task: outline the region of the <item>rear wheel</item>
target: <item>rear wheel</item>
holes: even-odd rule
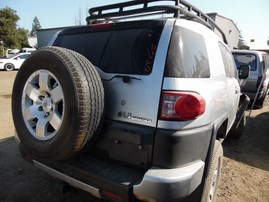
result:
[[[264,95],[266,96],[261,97],[263,98],[259,100],[256,100],[255,105],[255,107],[259,109],[263,108],[264,105],[266,100],[268,99],[268,90],[266,94]]]
[[[47,47],[39,50],[34,53],[23,63],[14,83],[12,99],[12,110],[14,123],[21,142],[31,154],[37,157],[42,158],[62,160],[70,158],[79,152],[87,142],[92,141],[97,134],[96,131],[101,120],[104,106],[104,93],[101,80],[93,65],[85,58],[81,55],[77,53],[67,49],[56,47]]]
[[[8,63],[4,65],[4,69],[7,71],[13,71],[15,68],[13,64],[12,63]]]
[[[220,179],[221,170],[223,158],[223,149],[221,144],[219,141],[215,140],[214,151],[213,149],[213,154],[209,167],[209,171],[208,176],[205,180],[205,183],[201,202],[212,202],[216,201],[217,194],[217,190]]]

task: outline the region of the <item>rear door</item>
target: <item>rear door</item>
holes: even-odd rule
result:
[[[106,25],[102,29],[102,25],[89,27],[85,27],[77,33],[73,30],[62,32],[53,44],[55,45],[71,49],[80,53],[89,59],[96,67],[102,79],[105,91],[105,118],[112,120],[121,121],[148,126],[156,127],[159,106],[160,94],[162,84],[167,51],[174,20],[162,21],[154,21],[128,22]]]
[[[220,50],[222,55],[223,62],[225,70],[226,77],[227,97],[228,110],[229,118],[229,126],[227,127],[231,127],[236,117],[240,96],[240,88],[238,78],[236,65],[235,65],[233,57],[230,51],[221,43],[219,43]]]

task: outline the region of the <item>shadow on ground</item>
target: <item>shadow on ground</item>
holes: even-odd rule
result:
[[[228,138],[224,141],[223,145],[224,151],[224,155],[229,158],[233,159],[257,168],[265,170],[269,172],[269,112],[264,112],[253,118],[248,118],[247,123],[245,127],[243,135],[240,139],[236,139]]]

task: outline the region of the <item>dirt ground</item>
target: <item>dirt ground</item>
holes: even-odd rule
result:
[[[22,159],[19,153],[17,144],[14,137],[14,128],[11,113],[11,98],[13,82],[17,72],[7,72],[1,71],[0,74],[0,201],[5,202],[27,201],[31,202],[40,201],[38,202],[53,201],[57,202],[64,201],[68,202],[75,201],[102,201],[93,198],[89,194],[82,191],[70,191],[63,194],[63,189],[62,182],[35,168],[30,164]],[[267,101],[265,108],[258,110],[253,110],[243,134],[242,138],[238,140],[230,139],[226,139],[223,144],[224,150],[224,158],[221,181],[218,192],[217,202],[239,201],[250,202],[269,202],[269,105]]]

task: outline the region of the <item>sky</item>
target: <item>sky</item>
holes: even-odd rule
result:
[[[0,8],[6,7],[6,6],[16,10],[20,18],[18,25],[31,31],[34,17],[37,16],[43,29],[44,28],[62,27],[78,25],[81,21],[84,25],[87,14],[88,8],[112,3],[123,2],[125,1],[121,0],[48,0],[44,1],[32,0],[0,0]],[[206,13],[216,12],[220,15],[224,16],[233,20],[241,32],[243,38],[249,46],[257,46],[269,48],[267,42],[269,39],[269,0],[257,0],[253,1],[249,0],[187,0],[187,1]],[[255,40],[255,44],[250,42],[251,38]]]

